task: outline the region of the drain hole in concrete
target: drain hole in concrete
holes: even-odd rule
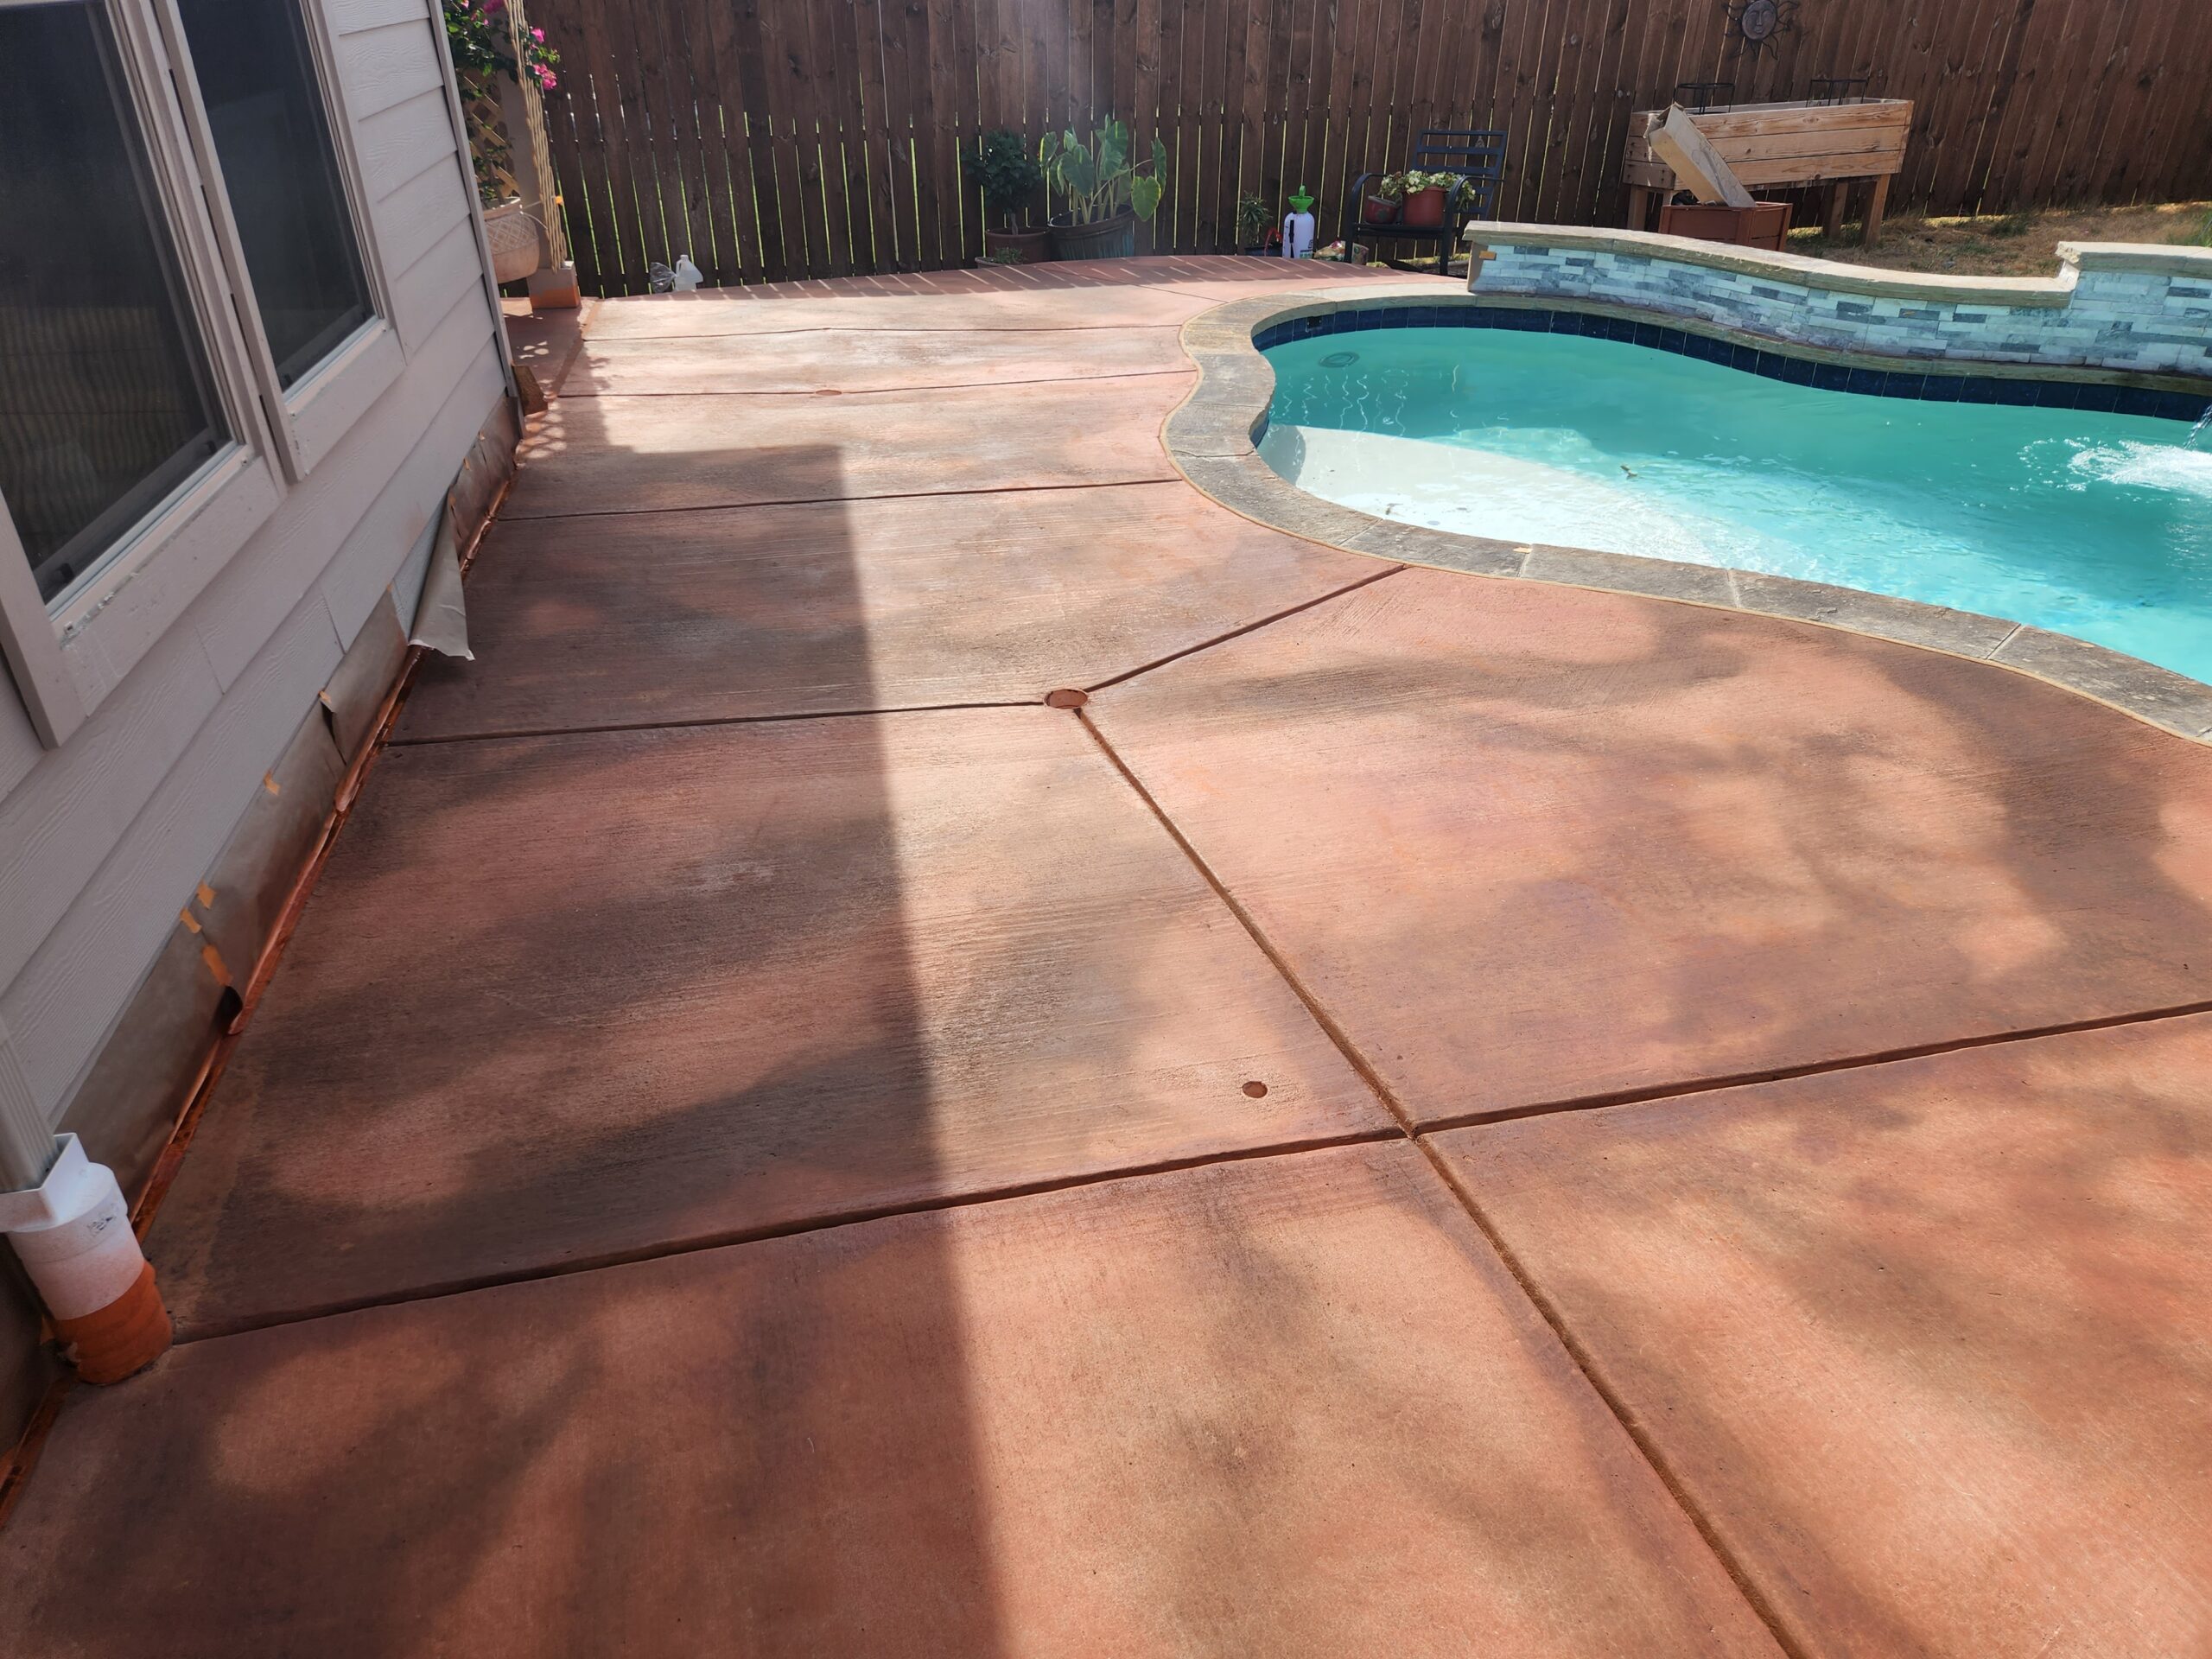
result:
[[[1071,689],[1058,689],[1049,692],[1044,699],[1047,705],[1057,709],[1074,709],[1086,705],[1089,700],[1086,693],[1079,690]]]
[[[1250,1080],[1243,1084],[1243,1093],[1249,1097],[1255,1099],[1264,1097],[1268,1092],[1267,1084],[1258,1080]]]

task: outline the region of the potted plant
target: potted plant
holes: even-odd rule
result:
[[[983,232],[985,259],[994,264],[1036,263],[1050,258],[1052,231],[1023,224],[1030,203],[1044,179],[1043,168],[1020,133],[1000,129],[984,135],[976,149],[961,157],[970,183],[982,190],[988,216]]]
[[[545,92],[556,90],[559,53],[547,44],[543,29],[520,29],[506,11],[505,0],[444,0],[442,10],[448,47],[457,73],[475,85],[486,85],[502,74]],[[550,243],[545,229],[510,188],[513,160],[509,139],[496,125],[471,121],[472,159],[495,278],[501,283],[522,280],[539,270]]]
[[[1368,225],[1387,225],[1398,221],[1407,175],[1402,173],[1389,173],[1368,184],[1363,198],[1361,211],[1362,222]]]
[[[1236,226],[1237,245],[1246,254],[1265,255],[1268,251],[1273,216],[1270,204],[1262,197],[1247,194],[1239,196],[1236,207]]]
[[[1458,188],[1461,180],[1450,172],[1411,170],[1402,175],[1402,222],[1409,228],[1437,228],[1444,224],[1448,197]]]
[[[1051,219],[1055,250],[1062,259],[1126,257],[1135,254],[1136,219],[1151,219],[1162,197],[1167,160],[1164,146],[1155,137],[1147,162],[1132,162],[1129,129],[1117,118],[1108,118],[1085,143],[1072,130],[1046,136],[1041,156],[1048,184],[1063,196],[1067,207]]]

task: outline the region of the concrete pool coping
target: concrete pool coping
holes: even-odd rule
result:
[[[1982,662],[2059,686],[2191,741],[2212,741],[2212,686],[2079,638],[2014,621],[1858,589],[1756,572],[1557,545],[1505,542],[1382,518],[1312,495],[1276,474],[1257,453],[1274,388],[1274,372],[1254,338],[1273,325],[1346,310],[1418,306],[1560,308],[1559,301],[1441,293],[1434,282],[1385,286],[1371,281],[1340,290],[1235,300],[1194,316],[1182,327],[1181,345],[1198,371],[1191,395],[1164,422],[1160,438],[1170,460],[1192,486],[1226,508],[1257,523],[1355,553],[1478,575],[1551,582],[1807,622]],[[2200,384],[2178,377],[1993,363],[1974,366],[1979,375],[2101,381],[2176,391]],[[1793,355],[1854,367],[1893,367],[1896,359],[1786,342],[1677,317],[1668,326],[1713,338],[1784,346]],[[1649,319],[1631,308],[1590,303],[1573,309]]]

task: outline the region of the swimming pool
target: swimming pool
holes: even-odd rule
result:
[[[1294,339],[1267,348],[1278,381],[1261,454],[1278,473],[1313,493],[1382,517],[1509,541],[1581,547],[1803,578],[2006,618],[2086,639],[2190,676],[2212,682],[2212,424],[2068,408],[2018,407],[1823,390],[1621,340],[1500,329],[1411,327]],[[1968,384],[1929,374],[1928,391],[1955,395]]]

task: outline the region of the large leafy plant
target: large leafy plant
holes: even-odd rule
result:
[[[1132,162],[1130,130],[1119,118],[1108,118],[1087,141],[1072,130],[1046,135],[1042,144],[1042,162],[1049,184],[1065,198],[1071,224],[1090,224],[1110,219],[1127,209],[1148,220],[1158,208],[1164,189],[1163,178],[1168,165],[1165,147],[1155,137],[1148,160]]]

